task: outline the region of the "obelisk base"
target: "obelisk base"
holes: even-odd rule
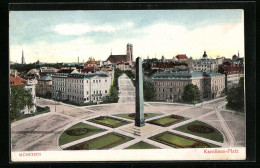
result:
[[[144,136],[158,130],[162,128],[163,127],[155,126],[157,125],[147,124],[146,122],[146,125],[141,127],[140,127],[133,125],[127,126],[120,129],[121,130],[128,133],[132,134],[136,136]]]

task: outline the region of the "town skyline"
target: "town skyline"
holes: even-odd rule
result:
[[[202,57],[205,50],[210,58],[223,57],[230,58],[239,51],[240,56],[244,58],[244,38],[243,15],[243,10],[168,10],[162,11],[158,11],[71,11],[67,12],[63,11],[20,12],[16,11],[10,12],[10,61],[20,63],[23,50],[26,63],[32,63],[38,60],[48,63],[63,62],[78,62],[78,57],[80,58],[79,62],[87,61],[89,57],[93,56],[97,60],[106,60],[112,52],[113,55],[126,54],[125,47],[127,43],[133,43],[133,53],[134,59],[140,57],[143,59],[157,57],[159,60],[163,54],[166,59],[170,59],[179,54],[184,54],[194,59],[198,59]],[[30,20],[26,19],[31,14]]]

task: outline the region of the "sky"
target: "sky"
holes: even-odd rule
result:
[[[26,63],[32,63],[38,60],[41,62],[77,62],[79,57],[80,62],[87,61],[89,57],[93,56],[96,60],[106,60],[111,53],[115,55],[126,54],[126,44],[130,42],[133,46],[133,53],[134,59],[138,57],[144,58],[151,57],[161,58],[162,54],[165,58],[169,59],[179,54],[184,54],[194,59],[198,59],[202,57],[205,50],[210,58],[215,58],[219,56],[223,56],[230,58],[239,51],[240,56],[244,57],[244,31],[243,10],[235,9],[224,9],[222,10],[105,10],[51,11],[10,11],[9,18],[9,38],[10,60],[13,62],[21,63],[22,52],[23,50]]]

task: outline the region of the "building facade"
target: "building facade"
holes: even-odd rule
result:
[[[211,99],[219,97],[223,95],[224,94],[225,84],[225,76],[221,74],[214,73],[208,74],[197,72],[179,71],[181,72],[158,72],[153,75],[151,81],[155,89],[155,100],[162,101],[171,101],[169,102],[177,101],[181,101],[183,92],[186,85],[191,84],[198,86],[198,88],[201,94],[201,98],[204,99]]]
[[[201,59],[195,60],[193,60],[193,71],[200,72],[208,72],[206,73],[216,72],[218,71],[218,67],[215,59],[211,59],[207,57],[206,51],[205,51]]]
[[[105,74],[98,73],[84,74],[79,73],[69,74],[63,74],[57,73],[52,76],[52,82],[53,98],[60,100],[68,100],[77,103],[97,102],[106,99],[108,95],[109,97],[109,90],[112,83],[111,77]]]
[[[36,86],[36,94],[39,95],[45,95],[47,91],[48,92],[52,92],[52,77],[50,75],[46,75],[48,76],[45,76],[41,78],[38,80],[38,84]]]

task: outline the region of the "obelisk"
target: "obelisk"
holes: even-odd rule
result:
[[[145,125],[144,112],[143,94],[143,80],[142,65],[142,61],[140,57],[139,57],[137,58],[136,59],[136,104],[135,102],[136,107],[135,122],[135,126],[140,127]]]

